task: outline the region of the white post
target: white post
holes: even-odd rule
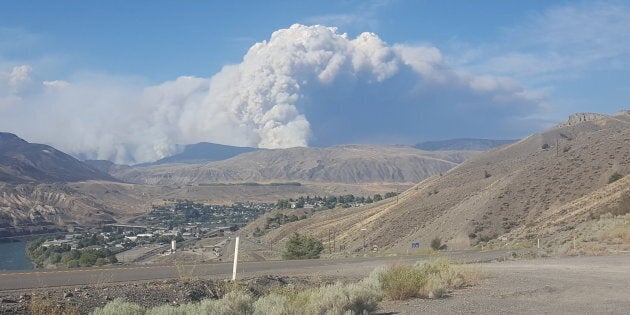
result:
[[[540,249],[540,239],[537,239],[537,248]]]
[[[235,240],[235,250],[234,257],[233,270],[232,281],[234,281],[236,280],[237,268],[238,255],[239,243],[239,236],[237,236]]]

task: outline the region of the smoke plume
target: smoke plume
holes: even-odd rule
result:
[[[431,137],[461,136],[464,129],[475,130],[477,136],[503,137],[525,132],[531,127],[514,127],[516,122],[539,110],[542,96],[524,89],[516,82],[508,78],[470,75],[448,67],[438,48],[427,46],[389,45],[372,33],[364,33],[353,39],[331,27],[295,25],[273,32],[269,40],[254,44],[239,64],[226,66],[212,78],[184,77],[149,87],[131,79],[92,75],[75,76],[72,80],[35,82],[30,79],[30,66],[20,65],[0,73],[0,129],[13,132],[29,140],[51,144],[69,153],[92,159],[108,159],[121,163],[137,163],[151,161],[173,154],[184,144],[206,141],[232,145],[275,148],[355,142],[414,141]]]

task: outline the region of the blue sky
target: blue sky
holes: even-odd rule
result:
[[[235,145],[278,147],[348,143],[413,143],[423,140],[460,137],[519,138],[549,127],[573,113],[584,111],[611,113],[629,107],[630,85],[630,5],[624,2],[592,1],[380,1],[7,1],[0,3],[0,128],[31,140],[53,144],[71,153],[126,162],[147,161],[177,151],[177,144],[211,141]],[[337,29],[312,29],[317,24]],[[364,32],[373,32],[375,37],[361,37]]]

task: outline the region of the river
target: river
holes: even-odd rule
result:
[[[22,241],[16,242],[0,242],[0,270],[21,270],[34,269],[33,264],[26,258],[25,251],[26,243]]]

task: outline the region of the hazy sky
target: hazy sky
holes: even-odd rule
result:
[[[570,113],[586,111],[608,113],[630,107],[630,5],[626,2],[594,1],[334,1],[0,1],[0,131],[11,131],[28,140],[50,144],[72,154],[130,163],[154,160],[179,150],[176,145],[205,141],[267,148],[348,143],[392,143],[412,144],[423,140],[461,137],[518,138],[539,131],[565,119]]]

